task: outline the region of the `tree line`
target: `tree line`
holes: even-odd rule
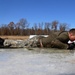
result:
[[[66,23],[61,23],[56,20],[55,20],[51,22],[47,22],[43,23],[45,22],[38,23],[34,23],[32,27],[29,26],[31,25],[27,20],[23,18],[19,20],[20,21],[15,24],[14,22],[10,22],[9,24],[4,24],[0,25],[1,26],[0,29],[0,35],[23,35],[21,36],[26,35],[49,35],[52,31],[56,32],[57,31],[65,31],[69,29],[68,26],[70,26]]]

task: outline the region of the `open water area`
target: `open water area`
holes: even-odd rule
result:
[[[75,75],[75,50],[66,50],[50,49],[42,49],[38,48],[30,49],[29,50],[25,48],[21,48],[17,49],[0,49],[0,75]]]

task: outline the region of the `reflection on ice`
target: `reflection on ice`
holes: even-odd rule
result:
[[[39,48],[31,50],[23,49],[6,49],[2,50],[1,48],[0,55],[0,75],[72,75],[70,74],[74,75],[73,74],[75,75],[75,53],[74,51],[64,50],[57,50],[53,49],[55,50],[49,49],[37,49]]]

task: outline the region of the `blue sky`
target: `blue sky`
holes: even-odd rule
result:
[[[0,25],[3,24],[7,24],[13,21],[15,23],[16,23],[22,18],[28,19],[26,20],[31,24],[45,22],[51,22],[55,20],[59,21],[61,23],[68,23],[71,28],[75,27],[75,0],[0,0]]]

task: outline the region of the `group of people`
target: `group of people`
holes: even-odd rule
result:
[[[36,41],[36,45],[37,47],[46,48],[53,48],[66,49],[74,49],[75,47],[75,45],[73,41],[75,40],[75,28],[70,29],[69,31],[65,31],[57,33],[52,32],[54,33],[49,33],[51,34],[47,37],[39,37],[37,43]],[[5,40],[1,38],[0,39],[0,47],[4,47],[2,48],[6,47],[3,45]],[[68,42],[69,40],[73,42],[69,44]],[[7,46],[7,47],[11,47],[9,46],[11,45]]]

